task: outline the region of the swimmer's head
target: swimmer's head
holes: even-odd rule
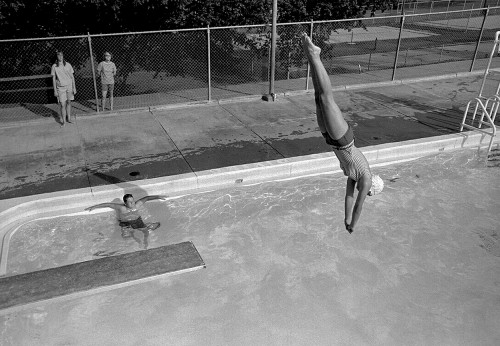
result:
[[[134,202],[133,197],[133,195],[131,194],[125,194],[123,197],[123,201],[126,206],[128,207],[132,207],[133,205],[132,203]]]
[[[372,175],[372,185],[368,194],[369,196],[373,196],[380,193],[383,189],[384,187],[384,183],[380,176],[376,175]]]

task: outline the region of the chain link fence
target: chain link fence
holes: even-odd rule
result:
[[[395,7],[392,8],[387,12],[392,15],[402,14],[403,9],[406,14],[415,14],[439,12],[458,11],[458,10],[477,9],[486,6],[485,0],[400,0]],[[486,5],[493,6],[500,6],[500,0],[488,0]]]
[[[111,35],[91,36],[93,60],[95,66],[104,59],[104,52],[110,52],[117,69],[114,94],[115,104],[115,109],[137,108],[165,104],[189,102],[207,99],[208,73],[207,42],[207,31],[198,30],[196,31],[170,31]],[[99,77],[97,81],[98,97],[101,97],[101,89]]]
[[[210,34],[210,76],[211,84],[210,97],[214,99],[220,99],[236,97],[244,95],[250,95],[261,94],[265,92],[266,84],[269,80],[268,76],[270,63],[269,58],[271,28],[264,25],[259,26],[207,29]]]
[[[65,59],[74,67],[77,91],[72,111],[81,116],[99,111],[101,92],[100,79],[96,76],[98,63],[103,60],[103,52],[110,52],[118,70],[115,79],[114,110],[130,109],[198,101],[215,100],[268,93],[270,80],[269,74],[271,63],[275,64],[275,93],[311,88],[307,63],[300,45],[300,33],[307,32],[322,49],[322,58],[328,73],[333,76],[336,85],[349,85],[477,70],[485,67],[500,20],[500,7],[474,8],[479,2],[470,0],[461,2],[445,1],[448,10],[463,7],[458,11],[432,12],[437,8],[444,8],[437,2],[406,2],[404,6],[412,6],[416,13],[405,15],[391,15],[345,20],[277,24],[276,62],[270,62],[271,38],[271,26],[265,25],[98,35],[0,41],[0,122],[22,121],[45,117],[58,117],[59,107],[56,103],[50,73],[57,49],[63,51]],[[495,58],[491,67],[500,67],[500,58]]]

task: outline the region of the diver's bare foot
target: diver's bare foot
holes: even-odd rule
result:
[[[313,59],[318,58],[320,57],[321,49],[313,44],[311,40],[308,35],[304,33],[302,36],[302,43],[304,52],[308,58],[309,59]]]

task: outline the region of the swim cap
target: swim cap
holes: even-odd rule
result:
[[[384,187],[384,183],[380,176],[376,175],[372,175],[372,185],[370,189],[371,194],[372,196],[378,194],[382,191]]]

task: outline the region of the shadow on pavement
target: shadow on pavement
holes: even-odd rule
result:
[[[21,103],[20,105],[36,115],[42,117],[46,118],[53,117],[58,123],[59,119],[59,113],[49,108],[44,105],[39,104]]]
[[[88,172],[91,174],[111,184],[114,184],[123,189],[124,194],[129,193],[133,194],[138,199],[143,197],[147,195],[148,193],[137,185],[132,183],[113,176],[98,172]]]

